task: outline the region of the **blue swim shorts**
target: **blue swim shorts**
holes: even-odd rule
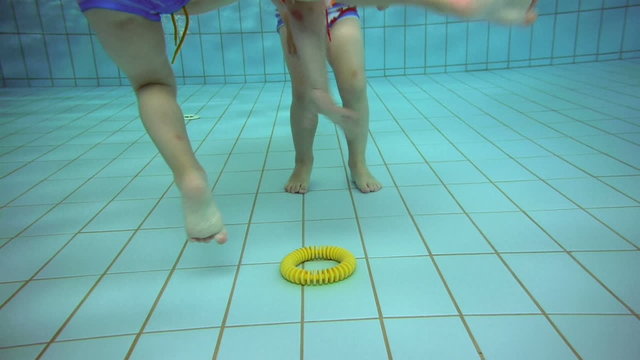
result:
[[[80,8],[83,12],[88,10],[97,8],[106,9],[124,12],[141,16],[152,21],[161,21],[161,14],[171,14],[181,9],[191,0],[77,0]]]

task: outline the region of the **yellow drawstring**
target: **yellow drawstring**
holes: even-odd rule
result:
[[[174,30],[174,43],[176,47],[171,63],[173,64],[176,58],[180,51],[186,37],[188,30],[190,22],[189,18],[189,14],[186,7],[183,7],[182,9],[186,17],[186,21],[184,29],[179,42],[178,41],[178,29],[176,20],[174,14],[171,14],[171,19],[173,24]]]

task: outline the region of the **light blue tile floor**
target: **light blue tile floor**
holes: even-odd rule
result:
[[[290,86],[285,83],[181,86],[179,102],[202,118],[186,123],[194,146],[212,182],[213,191],[226,220],[231,240],[223,246],[185,242],[178,196],[169,171],[143,130],[130,89],[121,87],[0,89],[0,359],[187,359],[385,359],[502,360],[527,359],[640,360],[640,61],[618,61],[507,70],[369,79],[371,127],[367,156],[372,171],[385,186],[379,193],[362,194],[353,188],[345,171],[346,141],[333,125],[322,118],[316,140],[316,166],[308,195],[291,195],[281,190],[293,166],[294,153],[289,131]],[[302,288],[282,280],[277,264],[289,252],[301,246],[324,244],[342,246],[356,254],[358,267],[354,276],[335,285]]]

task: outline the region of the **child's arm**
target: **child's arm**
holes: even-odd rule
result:
[[[491,22],[495,22],[507,25],[530,25],[537,20],[537,16],[536,7],[538,0],[348,0],[347,3],[356,6],[387,6],[395,4],[412,5],[420,6],[440,12],[467,18],[487,20]],[[293,2],[323,2],[323,0],[283,0],[288,3]]]

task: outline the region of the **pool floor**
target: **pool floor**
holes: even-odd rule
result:
[[[492,71],[392,77],[369,79],[370,133],[367,157],[371,170],[384,186],[378,193],[362,194],[351,185],[346,165],[347,148],[343,136],[327,119],[321,119],[315,143],[315,166],[308,195],[292,195],[282,190],[295,162],[289,127],[290,83],[275,83],[180,86],[179,99],[185,113],[201,116],[187,124],[193,146],[207,171],[231,240],[225,245],[186,243],[177,192],[169,170],[141,126],[133,93],[126,87],[74,88],[0,88],[0,359],[38,359],[392,359],[549,359],[636,360],[640,354],[640,60],[630,60]],[[279,274],[279,260],[298,247],[324,244],[345,247],[357,257],[357,270],[350,278],[332,285],[303,287],[286,282]]]

